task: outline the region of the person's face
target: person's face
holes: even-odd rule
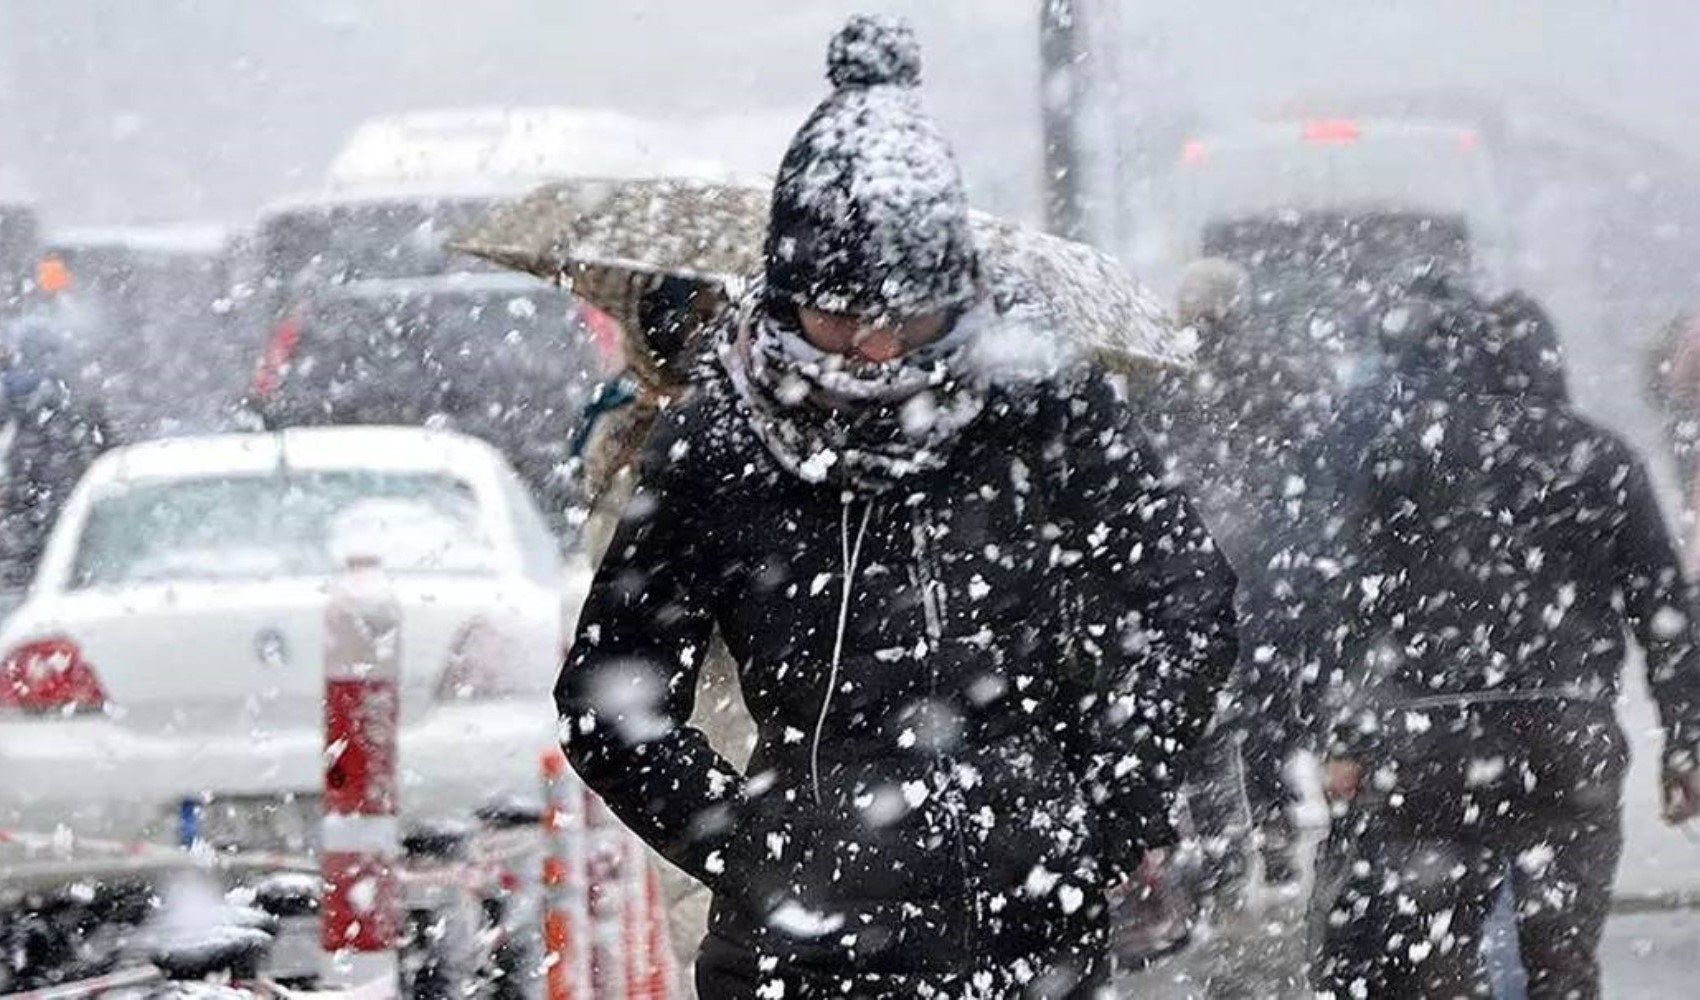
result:
[[[904,320],[876,320],[803,308],[799,310],[803,335],[813,346],[824,352],[871,364],[885,363],[936,340],[944,334],[948,319],[946,314],[940,313]]]

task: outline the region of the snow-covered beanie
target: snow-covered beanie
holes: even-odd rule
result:
[[[767,242],[765,283],[771,302],[869,318],[905,319],[964,307],[977,296],[977,268],[964,186],[953,153],[941,130],[920,104],[921,57],[918,43],[908,23],[898,18],[861,15],[852,18],[829,44],[828,77],[835,88],[797,132],[781,164],[775,188]]]

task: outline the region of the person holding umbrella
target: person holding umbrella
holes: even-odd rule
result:
[[[828,68],[835,88],[793,139],[776,183],[762,276],[727,323],[716,358],[686,399],[665,410],[644,457],[640,486],[607,550],[556,691],[565,746],[575,769],[627,825],[715,894],[695,977],[702,996],[1091,997],[1107,986],[1108,893],[1136,870],[1147,849],[1168,842],[1167,810],[1179,760],[1202,731],[1235,652],[1232,573],[1106,380],[1088,371],[1020,375],[1007,360],[1045,332],[1008,322],[985,294],[960,176],[943,135],[918,104],[919,46],[902,21],[858,16],[832,40]],[[698,672],[716,627],[730,648],[759,737],[747,769],[732,768],[689,723]]]

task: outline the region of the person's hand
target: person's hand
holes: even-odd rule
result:
[[[1663,818],[1669,825],[1676,826],[1700,817],[1700,768],[1691,767],[1681,768],[1666,765],[1662,776]]]
[[[1361,788],[1364,770],[1362,764],[1355,760],[1343,758],[1331,758],[1324,763],[1324,791],[1329,801],[1341,803],[1349,802],[1356,797]]]
[[[1144,853],[1137,874],[1108,888],[1105,892],[1106,898],[1113,904],[1138,893],[1154,883],[1157,877],[1169,861],[1169,848],[1151,848]]]

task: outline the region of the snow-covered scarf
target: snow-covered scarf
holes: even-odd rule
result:
[[[811,346],[800,330],[762,308],[759,288],[744,302],[721,348],[721,361],[737,391],[755,433],[783,467],[806,481],[835,483],[865,491],[884,490],[915,474],[943,468],[957,435],[979,415],[985,404],[985,382],[967,361],[976,339],[996,312],[989,303],[977,304],[961,315],[941,339],[881,365],[857,365]]]

